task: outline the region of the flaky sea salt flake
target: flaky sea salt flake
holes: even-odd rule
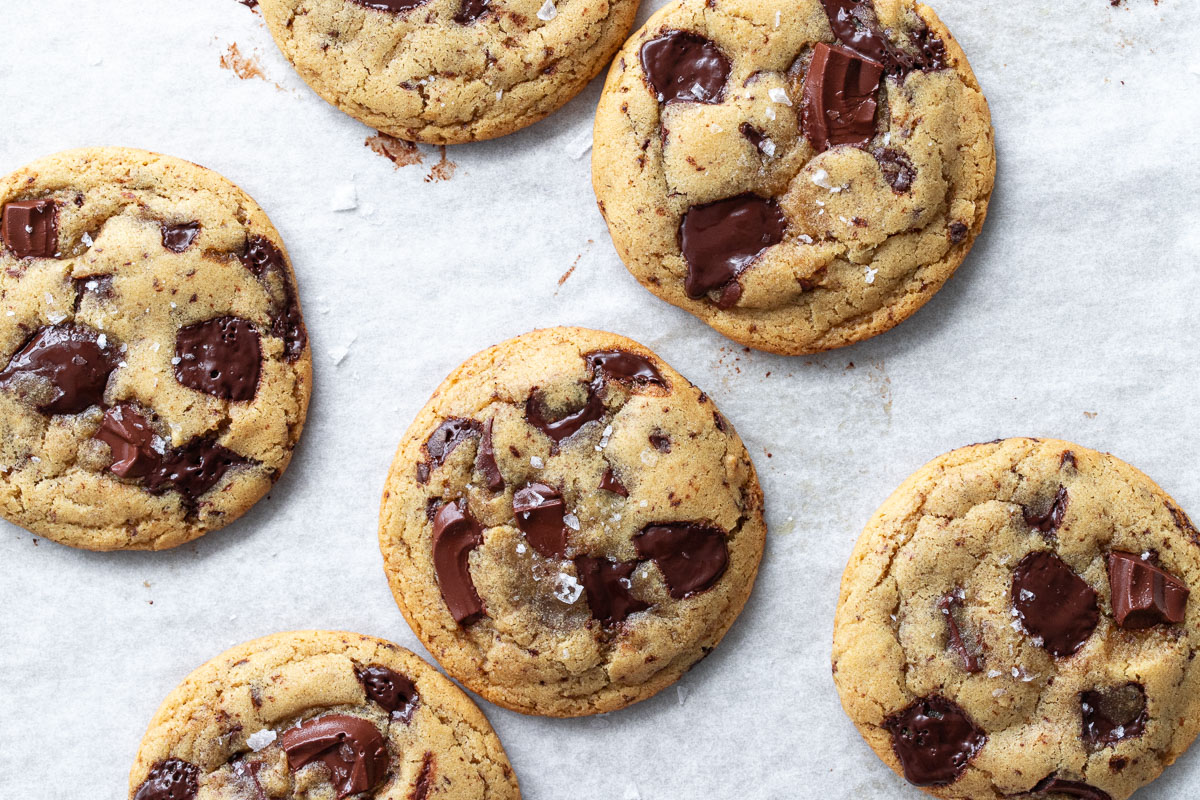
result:
[[[276,733],[272,730],[266,729],[262,729],[250,735],[247,739],[247,743],[253,751],[258,752],[272,744],[276,738]]]
[[[537,13],[537,17],[543,21],[549,21],[555,19],[558,13],[556,7],[552,1],[553,0],[546,0]]]

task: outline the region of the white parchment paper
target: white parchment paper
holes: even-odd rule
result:
[[[819,357],[789,359],[745,351],[638,287],[616,257],[592,196],[587,148],[601,80],[548,120],[502,140],[448,150],[422,148],[423,163],[398,168],[363,145],[371,131],[309,92],[276,50],[259,16],[234,0],[4,0],[0,5],[0,173],[64,148],[117,143],[173,154],[211,167],[240,184],[267,210],[292,252],[317,365],[314,401],[295,461],[273,492],[241,521],[188,546],[161,553],[96,554],[67,549],[0,522],[0,799],[124,799],[127,773],[145,727],[162,698],[194,667],[235,643],[283,629],[336,628],[383,636],[423,653],[389,595],[376,542],[376,516],[383,479],[399,437],[440,380],[467,355],[531,328],[565,323],[610,329],[643,341],[710,394],[742,434],[760,470],[771,532],[756,592],[724,643],[675,687],[626,711],[574,722],[523,717],[479,701],[501,736],[529,800],[724,798],[918,798],[867,749],[839,707],[827,660],[839,577],[853,543],[871,513],[904,477],[931,458],[958,445],[1012,435],[1053,435],[1116,453],[1151,475],[1193,515],[1200,515],[1197,297],[1200,292],[1200,5],[1192,0],[1022,0],[940,0],[936,8],[965,48],[991,104],[1001,167],[990,218],[968,261],[926,308],[888,335]],[[1200,752],[1192,751],[1138,799],[1193,797],[1200,788]]]

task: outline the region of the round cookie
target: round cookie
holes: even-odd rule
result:
[[[746,346],[782,354],[806,354],[847,345],[888,330],[911,315],[937,291],[963,260],[984,223],[995,172],[993,136],[987,104],[962,51],[932,10],[911,0],[679,0],[660,10],[627,42],[611,68],[596,115],[592,169],[594,189],[617,251],[632,274],[650,291]]]
[[[717,644],[745,604],[755,578],[765,538],[761,491],[752,462],[735,431],[704,394],[642,345],[614,334],[575,328],[552,328],[519,336],[472,357],[445,380],[405,434],[388,477],[381,510],[380,543],[392,591],[409,624],[450,675],[493,702],[523,713],[569,717],[611,711],[648,697],[674,682]]]
[[[264,495],[284,470],[302,430],[311,388],[311,357],[293,274],[279,235],[259,206],[226,178],[184,160],[125,148],[88,148],[48,156],[0,180],[0,515],[38,534],[71,546],[97,550],[170,548],[232,522]]]
[[[322,631],[279,633],[239,645],[199,667],[164,700],[146,732],[130,775],[129,800],[255,800],[297,798],[308,800],[436,800],[517,800],[521,795],[507,756],[486,718],[461,690],[416,655],[390,642],[353,633]]]
[[[574,97],[603,68],[629,32],[637,9],[637,0],[260,0],[261,11],[278,46],[309,86],[326,101],[368,125],[402,139],[438,144],[453,144],[499,137],[537,122]]]
[[[893,770],[937,797],[979,800],[1011,797],[1122,800],[1153,779],[1186,750],[1200,729],[1200,665],[1193,658],[1200,642],[1200,535],[1173,500],[1142,473],[1114,457],[1058,440],[1012,439],[962,448],[935,459],[905,481],[874,515],[859,540],[843,577],[834,633],[833,672],[844,709],[871,747]]]

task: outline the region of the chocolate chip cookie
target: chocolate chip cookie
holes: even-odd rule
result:
[[[461,690],[416,655],[387,641],[346,632],[308,631],[277,634],[239,645],[199,667],[163,701],[142,742],[130,776],[129,800],[255,800],[373,798],[401,800],[517,800],[521,794],[504,750],[485,717]]]
[[[446,379],[403,437],[387,481],[381,511],[380,542],[393,594],[414,631],[450,674],[491,701],[522,713],[574,717],[616,709],[650,696],[672,683],[718,643],[745,603],[755,578],[765,538],[761,491],[752,462],[735,431],[705,395],[646,348],[618,335],[575,328],[552,328],[506,341],[469,359]]]
[[[71,546],[97,550],[167,548],[232,522],[266,493],[286,467],[303,426],[311,388],[311,357],[292,270],[279,236],[261,208],[236,186],[213,172],[178,159],[128,148],[87,148],[43,158],[0,181],[0,515],[36,533]]]
[[[309,86],[326,101],[374,128],[402,139],[439,144],[451,144],[499,137],[539,121],[572,98],[603,68],[629,32],[638,6],[637,0],[260,0],[260,8],[278,46]]]
[[[833,642],[833,675],[845,709],[871,747],[895,771],[935,796],[946,798],[1083,798],[1087,800],[1122,800],[1153,779],[1187,749],[1200,729],[1200,603],[1200,535],[1180,508],[1145,475],[1112,456],[1056,440],[1012,439],[966,447],[937,458],[908,479],[878,510],[862,534],[843,577]]]
[[[628,41],[613,64],[596,114],[592,170],[595,193],[618,252],[631,273],[655,295],[692,313],[726,336],[751,347],[783,354],[804,354],[840,347],[882,333],[910,316],[940,288],[965,257],[983,224],[993,186],[995,159],[989,109],[964,54],[932,10],[911,0],[767,0],[684,0],[661,9]]]

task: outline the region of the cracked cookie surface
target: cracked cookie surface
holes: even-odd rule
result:
[[[222,176],[180,159],[125,148],[88,148],[47,157],[0,179],[0,514],[33,532],[71,546],[97,550],[169,548],[232,522],[265,494],[284,470],[302,430],[311,388],[311,357],[292,270],[278,233],[258,204]]]
[[[717,644],[745,604],[757,571],[765,536],[761,492],[752,462],[735,431],[704,394],[642,345],[614,334],[575,328],[552,328],[509,340],[472,357],[447,378],[405,434],[388,477],[381,512],[380,543],[392,592],[414,631],[451,675],[491,701],[524,713],[572,717],[613,710],[650,696],[672,683]]]
[[[1195,658],[1200,636],[1200,535],[1177,505],[1145,475],[1114,457],[1059,440],[1011,439],[966,447],[937,458],[909,478],[875,514],[861,536],[843,576],[833,642],[833,674],[845,711],[873,749],[891,768],[930,793],[943,798],[1077,797],[1089,800],[1122,800],[1156,777],[1189,747],[1200,728],[1200,666]]]
[[[260,6],[277,45],[310,87],[329,103],[378,130],[406,140],[442,145],[495,138],[537,122],[571,99],[603,68],[630,30],[637,8],[637,0],[260,0]]]
[[[592,169],[594,190],[617,251],[630,272],[650,291],[746,346],[783,354],[805,354],[843,346],[884,332],[910,316],[940,288],[963,260],[984,223],[996,167],[988,106],[962,51],[932,10],[911,0],[770,0],[680,0],[658,11],[626,44],[613,62],[596,115]]]
[[[386,641],[349,632],[302,631],[276,634],[238,645],[196,669],[162,702],[143,739],[130,775],[129,800],[427,800],[516,800],[521,796],[506,754],[486,718],[460,689],[412,652]]]

